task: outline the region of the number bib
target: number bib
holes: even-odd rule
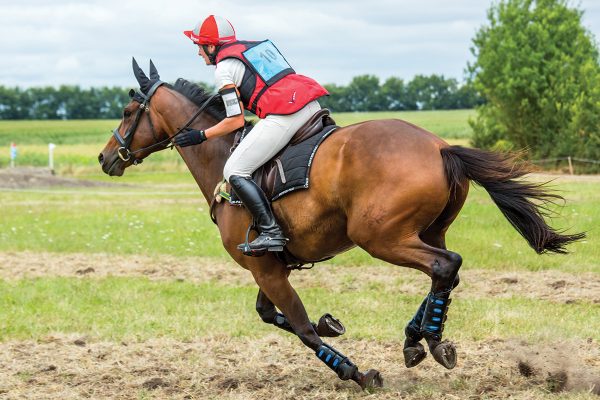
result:
[[[284,57],[270,40],[267,40],[247,50],[242,53],[250,65],[266,84],[270,86],[285,76],[294,72],[293,68],[288,63]]]

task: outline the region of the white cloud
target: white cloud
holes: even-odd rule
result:
[[[73,71],[77,71],[81,66],[78,58],[73,56],[68,57],[60,58],[56,64],[56,72],[61,73],[68,73]]]
[[[285,1],[265,0],[255,3],[237,0],[125,0],[94,0],[77,2],[72,0],[22,0],[12,5],[0,5],[0,84],[26,86],[72,84],[87,86],[107,85],[134,86],[130,65],[131,56],[135,56],[144,68],[149,58],[153,58],[164,80],[173,81],[179,76],[211,82],[213,70],[205,66],[197,54],[197,48],[181,33],[211,13],[224,16],[232,21],[240,38],[251,40],[270,38],[275,42],[298,72],[311,76],[322,82],[346,83],[355,75],[369,73],[382,77],[397,76],[408,79],[417,74],[437,73],[461,79],[470,54],[471,39],[478,28],[486,22],[486,11],[490,3],[479,0],[422,0],[418,2],[403,0],[325,0]],[[599,37],[600,5],[597,0],[582,0],[581,7],[586,10],[583,23]]]

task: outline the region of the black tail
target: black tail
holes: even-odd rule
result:
[[[532,183],[517,179],[530,172],[530,167],[526,164],[517,162],[517,155],[486,151],[458,146],[452,146],[441,149],[441,153],[447,177],[452,191],[458,186],[468,184],[467,179],[471,180],[484,187],[504,215],[513,226],[527,241],[532,248],[539,254],[548,251],[558,253],[566,253],[565,245],[584,238],[586,234],[582,233],[567,235],[555,230],[545,222],[544,217],[552,214],[548,206],[559,200],[565,200],[559,195],[548,192],[543,183]]]

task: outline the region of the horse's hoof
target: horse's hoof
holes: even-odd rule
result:
[[[405,347],[403,350],[405,362],[405,365],[408,369],[416,366],[424,360],[427,354],[422,344],[416,343],[414,347]]]
[[[361,373],[357,383],[360,385],[363,390],[368,389],[375,388],[379,388],[383,387],[383,379],[379,371],[373,369],[369,369],[365,374]]]
[[[435,349],[431,350],[432,355],[437,362],[443,366],[448,369],[452,369],[456,366],[457,362],[457,358],[456,349],[453,343],[448,341],[443,341],[436,346]]]
[[[330,314],[326,312],[320,319],[318,323],[316,328],[317,334],[321,337],[337,337],[342,335],[346,332],[345,328],[341,322]]]

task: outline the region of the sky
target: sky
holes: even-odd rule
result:
[[[136,87],[131,68],[132,55],[145,70],[151,57],[164,81],[173,82],[179,77],[213,83],[213,67],[206,66],[197,54],[197,48],[182,32],[193,27],[210,14],[220,15],[230,20],[235,27],[238,39],[247,40],[271,39],[298,73],[310,76],[322,83],[347,84],[355,75],[372,74],[383,80],[391,76],[409,80],[416,74],[439,74],[462,81],[467,62],[473,59],[469,50],[476,31],[486,23],[486,13],[491,4],[488,0],[315,0],[292,1],[272,0],[243,1],[237,0],[92,0],[88,1],[46,0],[0,0],[0,85],[24,87],[69,84],[85,87],[98,86]],[[574,0],[573,4],[584,10],[584,26],[600,39],[600,0]]]

